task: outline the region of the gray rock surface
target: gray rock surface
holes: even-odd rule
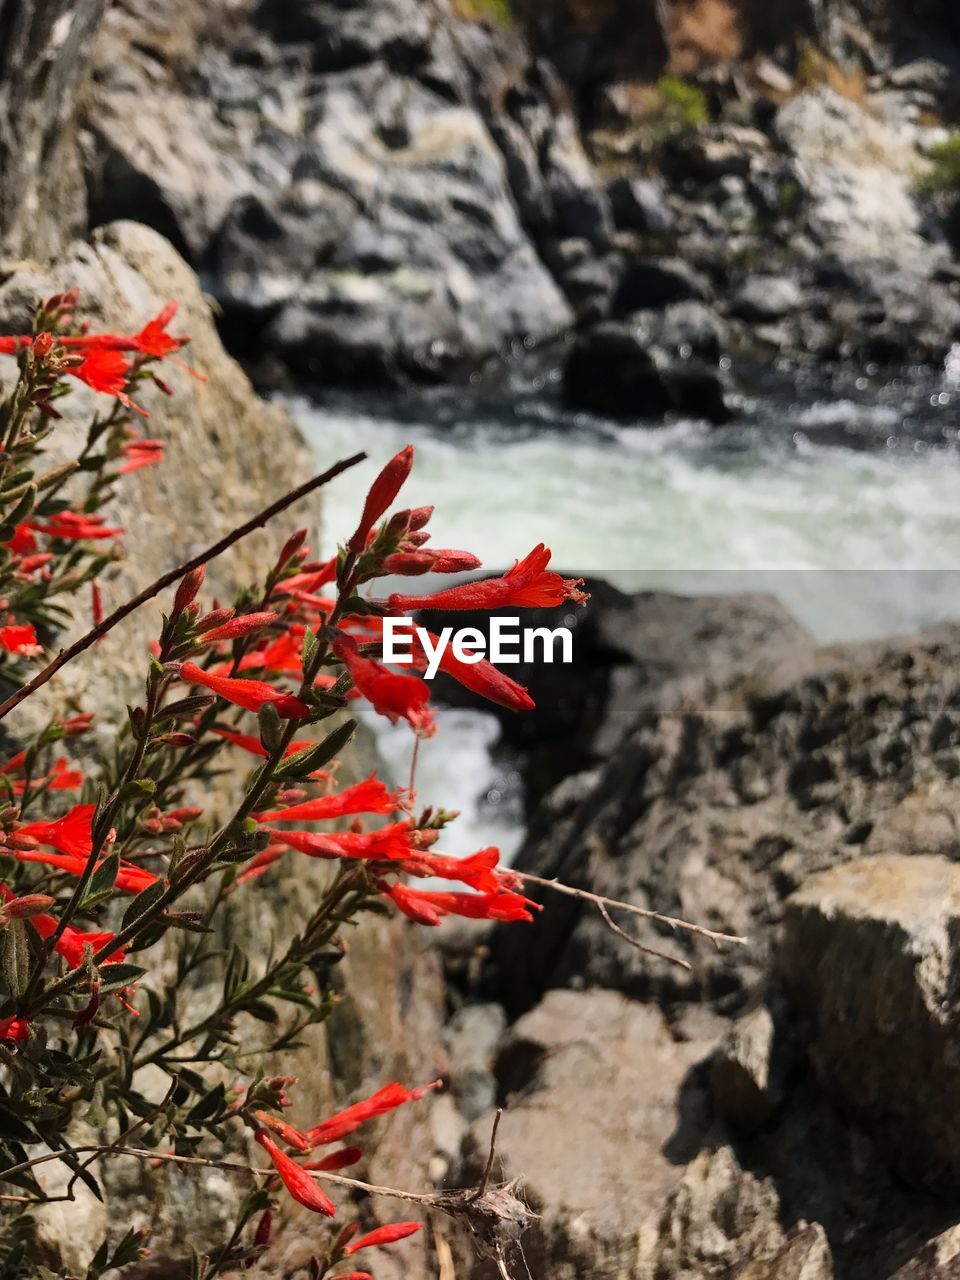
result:
[[[956,1120],[960,1090],[960,1068],[955,1055],[957,946],[960,935],[960,866],[937,855],[863,857],[815,875],[787,902],[779,967],[788,991],[809,1022],[810,1053],[827,1088],[836,1091],[905,1175],[945,1193],[960,1187],[960,1132]]]

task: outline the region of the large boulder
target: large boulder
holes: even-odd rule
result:
[[[827,1088],[835,1090],[884,1151],[910,1179],[955,1195],[960,1183],[960,1064],[956,1061],[955,982],[960,934],[960,866],[940,856],[891,854],[860,858],[815,875],[787,902],[778,966],[794,1002],[808,1016],[810,1053]]]
[[[520,41],[411,0],[374,0],[346,5],[327,3],[232,5],[223,0],[205,10],[188,0],[176,0],[176,21],[127,2],[109,11],[95,49],[96,71],[85,117],[85,158],[94,222],[135,215],[160,229],[200,268],[224,311],[224,330],[237,350],[250,359],[272,352],[300,377],[337,383],[434,379],[473,367],[519,340],[542,340],[569,327],[574,313],[544,262],[554,241],[581,237],[599,249],[610,244],[613,227],[607,195],[597,184],[550,72],[532,60]],[[572,280],[569,295],[578,299],[583,282]]]

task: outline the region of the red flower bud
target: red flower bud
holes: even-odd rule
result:
[[[369,534],[376,523],[392,504],[412,469],[414,458],[413,446],[408,445],[395,456],[383,469],[369,490],[358,527],[348,543],[349,550],[355,553],[363,551]]]

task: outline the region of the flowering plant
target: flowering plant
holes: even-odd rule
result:
[[[367,1121],[422,1099],[441,1083],[393,1084],[304,1129],[283,1118],[296,1088],[290,1076],[268,1076],[258,1061],[289,1049],[333,1008],[332,973],[345,952],[344,929],[369,912],[396,911],[421,926],[438,926],[445,916],[529,923],[539,907],[524,891],[528,877],[502,866],[495,847],[458,859],[440,851],[452,813],[417,807],[414,787],[394,788],[374,775],[345,786],[336,782],[337,761],[355,731],[351,702],[363,698],[382,716],[409,724],[414,743],[436,731],[427,684],[417,675],[395,673],[378,658],[384,618],[410,608],[539,607],[584,600],[581,584],[549,570],[550,552],[540,545],[503,575],[423,595],[370,595],[387,575],[460,572],[480,563],[467,552],[428,548],[431,508],[392,510],[414,462],[410,446],[387,463],[371,487],[356,529],[335,555],[314,559],[302,530],[287,540],[263,576],[228,605],[202,603],[205,563],[269,517],[360,460],[351,459],[312,479],[105,618],[96,583],[123,535],[103,511],[125,474],[163,461],[163,441],[142,435],[136,388],[149,379],[168,392],[156,369],[187,342],[168,333],[173,305],[132,336],[92,333],[75,321],[76,294],[70,292],[40,304],[32,334],[0,338],[0,352],[16,356],[20,373],[0,420],[0,679],[13,689],[0,707],[3,720],[61,668],[153,595],[176,587],[146,663],[143,695],[96,774],[76,768],[65,748],[91,727],[92,715],[57,716],[0,760],[0,1196],[6,1208],[7,1261],[25,1275],[47,1275],[30,1248],[29,1209],[73,1196],[78,1182],[100,1197],[104,1162],[122,1157],[232,1170],[252,1183],[228,1240],[191,1264],[197,1280],[237,1271],[269,1248],[275,1187],[325,1220],[337,1216],[333,1187],[380,1191],[341,1173],[363,1155],[349,1140]],[[222,990],[197,1014],[182,987],[221,956],[213,926],[228,897],[257,892],[257,882],[290,857],[319,860],[329,867],[323,892],[305,907],[289,945],[255,966],[235,944],[222,964]],[[527,1221],[521,1203],[483,1185],[461,1195],[391,1192],[458,1217],[503,1266],[503,1246]],[[369,1273],[350,1270],[355,1253],[402,1241],[421,1227],[414,1221],[386,1224],[361,1235],[357,1223],[330,1229],[311,1263],[315,1279],[362,1280]],[[95,415],[78,458],[45,472],[44,448],[72,378],[111,398],[109,410]],[[467,687],[517,711],[533,706],[526,690],[485,661],[465,663],[447,654],[442,669]],[[239,801],[226,821],[212,823],[201,799],[228,754],[250,763]],[[62,597],[86,587],[92,591],[94,626],[46,664],[43,657],[65,615]],[[87,1280],[132,1266],[144,1251],[143,1233],[129,1231],[105,1242],[88,1264]],[[262,1044],[239,1054],[237,1024],[244,1015],[265,1027]],[[64,1190],[48,1190],[42,1167],[54,1160],[70,1171]],[[141,1083],[146,1067],[167,1081],[162,1096],[147,1097]],[[231,1157],[249,1142],[268,1162],[257,1166]],[[75,1137],[81,1117],[103,1136],[94,1144]]]

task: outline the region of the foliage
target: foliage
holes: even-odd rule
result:
[[[800,53],[795,74],[796,84],[801,91],[824,87],[861,106],[866,106],[869,97],[866,73],[859,64],[854,63],[845,67],[840,65],[827,54],[813,45],[807,44]]]
[[[4,1221],[2,1273],[37,1279],[48,1274],[30,1241],[29,1208],[72,1198],[79,1182],[100,1199],[105,1157],[215,1165],[255,1179],[228,1240],[192,1263],[197,1280],[232,1271],[269,1247],[272,1197],[277,1186],[325,1218],[338,1211],[319,1184],[360,1158],[360,1148],[338,1145],[368,1120],[423,1097],[433,1085],[408,1090],[396,1082],[305,1131],[283,1120],[294,1081],[264,1075],[263,1056],[284,1054],[330,1014],[345,929],[366,914],[397,910],[419,925],[436,926],[447,914],[506,921],[533,918],[518,875],[500,867],[496,848],[456,861],[434,849],[453,815],[417,808],[413,790],[391,790],[375,776],[337,790],[336,761],[356,727],[345,711],[356,696],[421,738],[434,732],[427,685],[415,674],[395,674],[376,659],[384,616],[428,603],[440,608],[551,605],[584,598],[575,584],[548,570],[549,552],[540,546],[505,575],[427,596],[369,597],[368,590],[380,577],[475,569],[473,555],[427,547],[431,508],[389,512],[414,463],[409,446],[386,464],[370,490],[357,529],[334,556],[313,560],[302,531],[289,538],[265,573],[227,605],[201,605],[205,569],[198,563],[182,576],[146,662],[142,697],[118,730],[113,757],[80,771],[65,749],[89,730],[93,716],[60,714],[0,763],[0,1178],[17,1207]],[[122,533],[102,512],[128,473],[163,462],[163,442],[141,436],[134,397],[149,378],[169,392],[156,370],[187,342],[169,334],[173,305],[135,334],[92,334],[75,319],[75,292],[42,303],[32,333],[0,338],[0,350],[18,359],[17,382],[0,409],[0,576],[3,586],[0,674],[8,686],[22,686],[0,706],[2,720],[57,669],[41,662],[64,616],[63,597],[91,588],[95,626],[77,652],[104,630],[95,578],[117,554]],[[262,957],[235,940],[224,955],[215,926],[231,895],[257,893],[279,860],[308,857],[328,868],[324,889],[304,907],[287,944]],[[111,408],[93,416],[80,455],[66,467],[49,469],[43,460],[64,398],[78,380],[111,398]],[[353,1226],[317,1236],[314,1275],[327,1277],[357,1251],[400,1241],[420,1228],[412,1222],[390,1225],[358,1240]],[[532,705],[524,689],[485,662],[463,662],[450,655],[443,670],[494,700],[519,711]],[[232,816],[212,823],[203,804],[228,755],[252,762]],[[145,1236],[124,1225],[88,1262],[87,1280],[127,1268],[140,1256]],[[48,1192],[42,1167],[53,1159],[68,1167],[66,1191]],[[193,984],[221,972],[217,993],[197,1009]],[[270,1157],[259,1170],[234,1158],[251,1141]],[[147,1066],[168,1082],[160,1096],[143,1091]],[[414,887],[421,878],[461,882],[452,893]],[[78,1146],[74,1134],[80,1119],[101,1136]]]
[[[960,191],[960,133],[955,133],[946,139],[930,148],[927,156],[931,166],[918,179],[918,186],[921,191],[928,194],[949,193]]]
[[[705,93],[696,86],[673,74],[665,74],[657,81],[656,90],[660,105],[660,115],[664,122],[688,128],[694,128],[709,122],[709,109]]]
[[[506,27],[513,26],[515,21],[511,0],[453,0],[453,10],[458,17],[473,21],[485,21]]]

